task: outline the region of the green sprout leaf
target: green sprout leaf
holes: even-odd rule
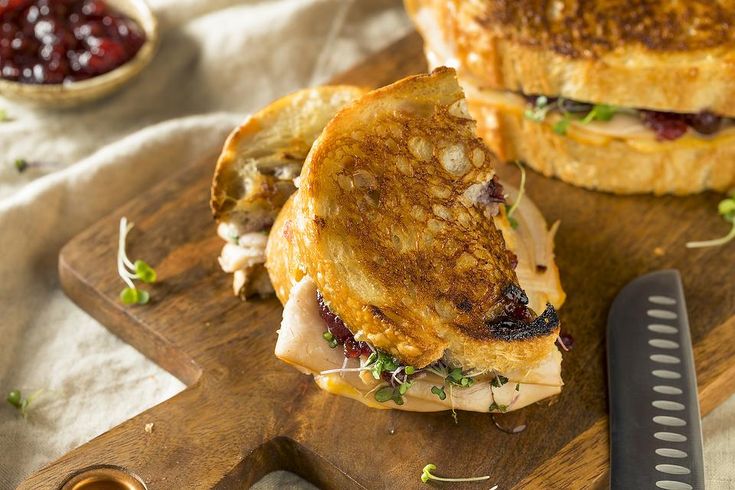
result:
[[[735,196],[722,200],[718,205],[718,213],[726,220],[732,222],[735,218]]]
[[[571,118],[567,113],[563,117],[553,124],[552,128],[554,132],[560,135],[565,135],[569,126],[571,122]]]
[[[447,482],[464,482],[481,481],[488,480],[491,476],[485,476],[465,478],[446,478],[437,476],[432,474],[432,471],[436,470],[436,465],[432,464],[427,464],[422,470],[421,480],[423,483],[427,483],[431,480]],[[490,490],[497,490],[497,485],[489,489]]]
[[[323,337],[330,347],[331,348],[336,348],[338,344],[338,342],[331,332],[327,331],[323,333]]]
[[[8,393],[6,400],[8,403],[17,408],[21,408],[21,399],[22,401],[21,390],[15,389]]]
[[[494,400],[489,407],[489,411],[497,411],[503,413],[507,411],[508,407],[507,405],[499,404],[497,404]]]
[[[444,400],[446,399],[446,395],[444,386],[438,387],[440,386],[433,386],[431,389],[431,393],[435,394],[440,400]]]
[[[532,107],[525,110],[523,115],[528,119],[536,122],[540,122],[545,119],[547,114],[553,107],[553,105],[549,103],[548,98],[544,96],[538,96],[536,100]]]
[[[135,275],[142,281],[149,284],[155,282],[157,278],[157,275],[155,270],[145,262],[141,260],[136,260],[134,264],[135,268]]]
[[[501,387],[508,382],[508,378],[501,375],[496,375],[491,382],[491,386],[499,388]]]
[[[148,292],[144,290],[138,290],[138,304],[143,305],[148,303],[150,299],[150,296]]]
[[[407,375],[411,375],[415,373],[415,368],[412,366],[406,366],[404,370]]]
[[[399,368],[399,362],[391,356],[379,350],[376,354],[372,354],[368,359],[368,363],[371,367],[371,372],[375,380],[376,379],[380,379],[383,372],[385,371],[392,372]]]
[[[618,111],[618,108],[614,106],[605,104],[595,104],[592,109],[585,117],[582,121],[583,125],[595,120],[605,122],[611,120]]]
[[[120,295],[120,299],[123,304],[130,305],[140,304],[141,305],[146,304],[150,301],[150,296],[147,291],[134,288],[126,287],[121,291]]]
[[[16,169],[19,173],[23,173],[29,166],[28,160],[21,158],[15,160],[14,165]]]
[[[8,393],[6,400],[9,404],[18,409],[21,414],[24,418],[27,417],[27,411],[34,399],[35,399],[45,390],[40,389],[32,393],[32,394],[25,398],[22,397],[22,392],[18,389],[14,389]]]
[[[461,368],[453,368],[448,374],[445,380],[451,384],[462,387],[468,387],[472,386],[475,382],[473,378],[464,375]]]
[[[121,291],[120,295],[120,299],[123,304],[129,305],[138,304],[138,291],[136,288],[132,288],[126,287]]]
[[[374,395],[375,400],[381,403],[387,402],[393,398],[393,388],[390,386],[386,386],[377,390]]]
[[[513,217],[512,216],[508,216],[508,220],[510,224],[512,229],[517,229],[519,225],[518,221]]]

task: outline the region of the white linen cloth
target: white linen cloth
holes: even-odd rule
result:
[[[112,97],[84,107],[54,112],[32,110],[0,98],[0,106],[12,119],[0,125],[0,371],[0,489],[14,488],[25,476],[73,448],[182,390],[182,384],[111,334],[72,303],[60,291],[56,269],[58,252],[66,241],[104,215],[188,163],[199,160],[220,147],[229,131],[243,120],[245,115],[279,96],[305,86],[318,84],[407,33],[411,29],[399,0],[149,0],[162,23],[162,45],[154,62],[140,77]],[[735,398],[704,420],[709,489],[735,487],[735,451]],[[47,390],[31,407],[27,420],[3,400],[7,391],[19,387],[25,395],[40,387]],[[296,477],[280,472],[267,477],[258,488],[307,488]],[[17,157],[44,164],[19,174],[12,164]]]

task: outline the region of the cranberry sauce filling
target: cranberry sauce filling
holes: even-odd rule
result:
[[[518,285],[510,283],[503,292],[502,302],[503,306],[503,313],[486,324],[493,337],[505,340],[519,340],[548,333],[559,325],[559,318],[553,306],[548,303],[543,313],[535,318],[528,306],[528,298],[526,294]]]
[[[332,334],[337,343],[343,347],[345,357],[350,359],[357,358],[363,355],[369,356],[373,351],[366,342],[356,340],[353,333],[349,330],[341,319],[329,309],[325,302],[323,297],[320,292],[316,292],[321,316],[327,326],[328,331]]]
[[[643,125],[653,131],[658,139],[670,141],[678,139],[685,134],[690,127],[699,134],[706,135],[711,135],[715,133],[721,128],[724,121],[733,119],[717,115],[708,111],[704,111],[694,114],[687,114],[639,109],[637,113]],[[575,101],[563,98],[546,97],[547,105],[555,105],[554,111],[569,113],[583,117],[593,110],[595,104]],[[536,105],[537,101],[541,95],[522,95],[530,105]]]
[[[103,0],[0,0],[0,78],[32,84],[56,84],[83,80],[106,73],[122,65],[134,57],[145,41],[145,35],[142,29],[131,19],[107,5]]]

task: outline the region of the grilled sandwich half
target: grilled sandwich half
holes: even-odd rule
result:
[[[441,68],[428,75],[411,77],[361,96],[338,111],[312,146],[297,182],[298,189],[281,210],[268,237],[266,269],[285,308],[275,352],[280,359],[315,377],[320,388],[378,407],[420,411],[455,409],[489,412],[513,410],[558,393],[562,385],[560,373],[561,355],[555,344],[560,330],[557,309],[564,299],[552,253],[553,235],[529,200],[519,208],[517,228],[511,226],[505,213],[505,190],[493,172],[497,159],[475,134],[476,127],[453,69]]]
[[[613,0],[607,1],[405,0],[406,7],[423,37],[429,65],[455,67],[467,92],[470,111],[478,121],[479,133],[502,160],[523,160],[540,172],[579,186],[618,193],[688,194],[710,189],[726,191],[735,185],[735,3],[722,1],[685,1]]]

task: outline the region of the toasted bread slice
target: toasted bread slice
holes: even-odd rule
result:
[[[250,117],[228,137],[217,164],[211,190],[211,208],[217,221],[227,223],[236,235],[268,229],[286,199],[294,192],[293,179],[299,175],[303,162],[312,145],[326,124],[341,107],[363,93],[363,89],[352,86],[325,86],[299,91],[278,100]]]
[[[313,279],[329,306],[357,336],[394,355],[404,363],[422,367],[445,356],[455,363],[468,368],[508,371],[535,364],[548,355],[558,334],[558,320],[550,304],[543,315],[522,324],[506,321],[508,295],[521,290],[502,236],[490,217],[485,194],[494,175],[495,157],[475,134],[475,124],[466,111],[464,97],[453,70],[444,68],[422,76],[411,77],[370,93],[342,109],[328,124],[308,155],[301,176],[300,189],[294,199],[292,230],[302,271]]]
[[[405,0],[406,7],[424,38],[428,59],[433,66],[449,65],[458,68],[462,78],[478,86],[635,108],[695,114],[706,109],[725,116],[735,116],[735,32],[735,6],[730,2],[696,0],[688,1],[612,0],[603,1],[549,2],[537,0]]]

